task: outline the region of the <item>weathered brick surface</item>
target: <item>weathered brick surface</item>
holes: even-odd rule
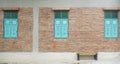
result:
[[[33,12],[32,8],[20,8],[19,11],[19,18],[18,16],[19,22],[18,35],[18,39],[7,39],[3,38],[3,18],[4,20],[3,16],[3,12],[1,9],[0,14],[0,52],[28,52],[32,51],[32,34],[33,30],[32,32],[33,28]]]
[[[53,12],[52,8],[42,8],[41,10],[40,8],[39,25],[39,51],[44,52],[76,52],[80,54],[81,55],[93,55],[97,53],[98,52],[116,52],[120,51],[120,38],[116,39],[105,39],[104,36],[104,8],[70,8],[69,13],[69,38],[67,39],[54,39],[54,10]],[[119,19],[120,17],[120,12],[119,14]]]

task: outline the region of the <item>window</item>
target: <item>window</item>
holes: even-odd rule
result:
[[[57,38],[68,38],[68,28],[69,30],[68,25],[69,24],[68,21],[69,21],[68,18],[68,11],[66,10],[64,11],[55,11],[54,14],[55,12],[54,17],[54,37]]]
[[[118,11],[105,11],[105,15],[104,19],[105,17],[104,22],[104,37],[107,38],[118,38]]]
[[[4,13],[4,38],[17,38],[18,36],[18,11],[14,10],[5,10]]]

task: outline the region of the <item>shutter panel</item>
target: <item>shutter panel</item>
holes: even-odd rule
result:
[[[10,32],[11,34],[10,29],[11,31],[10,27],[11,29],[10,23],[10,19],[4,19],[4,36],[7,38],[11,37]]]
[[[12,24],[11,29],[11,35],[13,38],[17,38],[17,32],[18,24],[17,19],[11,19],[11,26]]]
[[[116,37],[114,38],[118,37],[118,20],[116,19],[112,19],[112,37]]]
[[[60,38],[61,36],[61,19],[55,19],[55,31],[54,29],[55,33],[55,38]]]
[[[68,38],[68,19],[62,19],[62,38]]]
[[[110,32],[111,34],[111,19],[106,19],[103,21],[105,21],[104,25],[105,23],[105,29],[104,27],[105,33],[105,35],[103,35],[107,38],[111,36]]]
[[[55,11],[55,15],[54,13],[55,17],[53,18],[57,19],[60,19],[61,17],[61,11]]]

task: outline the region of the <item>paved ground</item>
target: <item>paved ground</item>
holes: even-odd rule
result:
[[[67,62],[60,62],[54,61],[56,62],[50,61],[52,62],[48,61],[50,62],[44,62],[32,63],[14,63],[16,62],[12,63],[0,63],[1,64],[120,64],[120,61],[101,61],[89,60],[83,60],[81,61],[75,61],[71,62],[73,61]]]

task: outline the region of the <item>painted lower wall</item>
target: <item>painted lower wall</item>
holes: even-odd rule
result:
[[[52,52],[42,53],[43,52],[39,53],[34,53],[26,52],[28,53],[22,52],[24,53],[16,52],[17,53],[9,52],[4,52],[0,53],[0,63],[6,63],[4,62],[8,63],[6,62],[11,63],[37,63],[35,62],[39,63],[42,62],[40,63],[44,62],[42,63],[47,62],[56,62],[54,61],[59,62],[63,62],[63,61],[67,62],[72,61],[76,61],[77,60],[77,56],[76,53],[72,53],[64,52],[65,53],[57,52],[56,53]]]
[[[120,62],[119,63],[120,59],[120,52],[106,52],[108,53],[102,52],[98,53],[98,57],[99,56],[97,61],[95,60],[83,60],[77,61],[76,53],[71,53],[65,52],[63,53],[59,52],[55,53],[51,52],[43,53],[31,53],[27,52],[29,53],[22,52],[24,53],[16,52],[18,53],[2,52],[0,54],[0,63],[3,64],[3,63],[16,64],[16,63],[19,64],[73,64],[77,63],[84,64],[119,64]]]
[[[99,52],[97,56],[98,61],[99,60],[106,61],[110,60],[108,61],[113,61],[120,60],[120,52]]]

